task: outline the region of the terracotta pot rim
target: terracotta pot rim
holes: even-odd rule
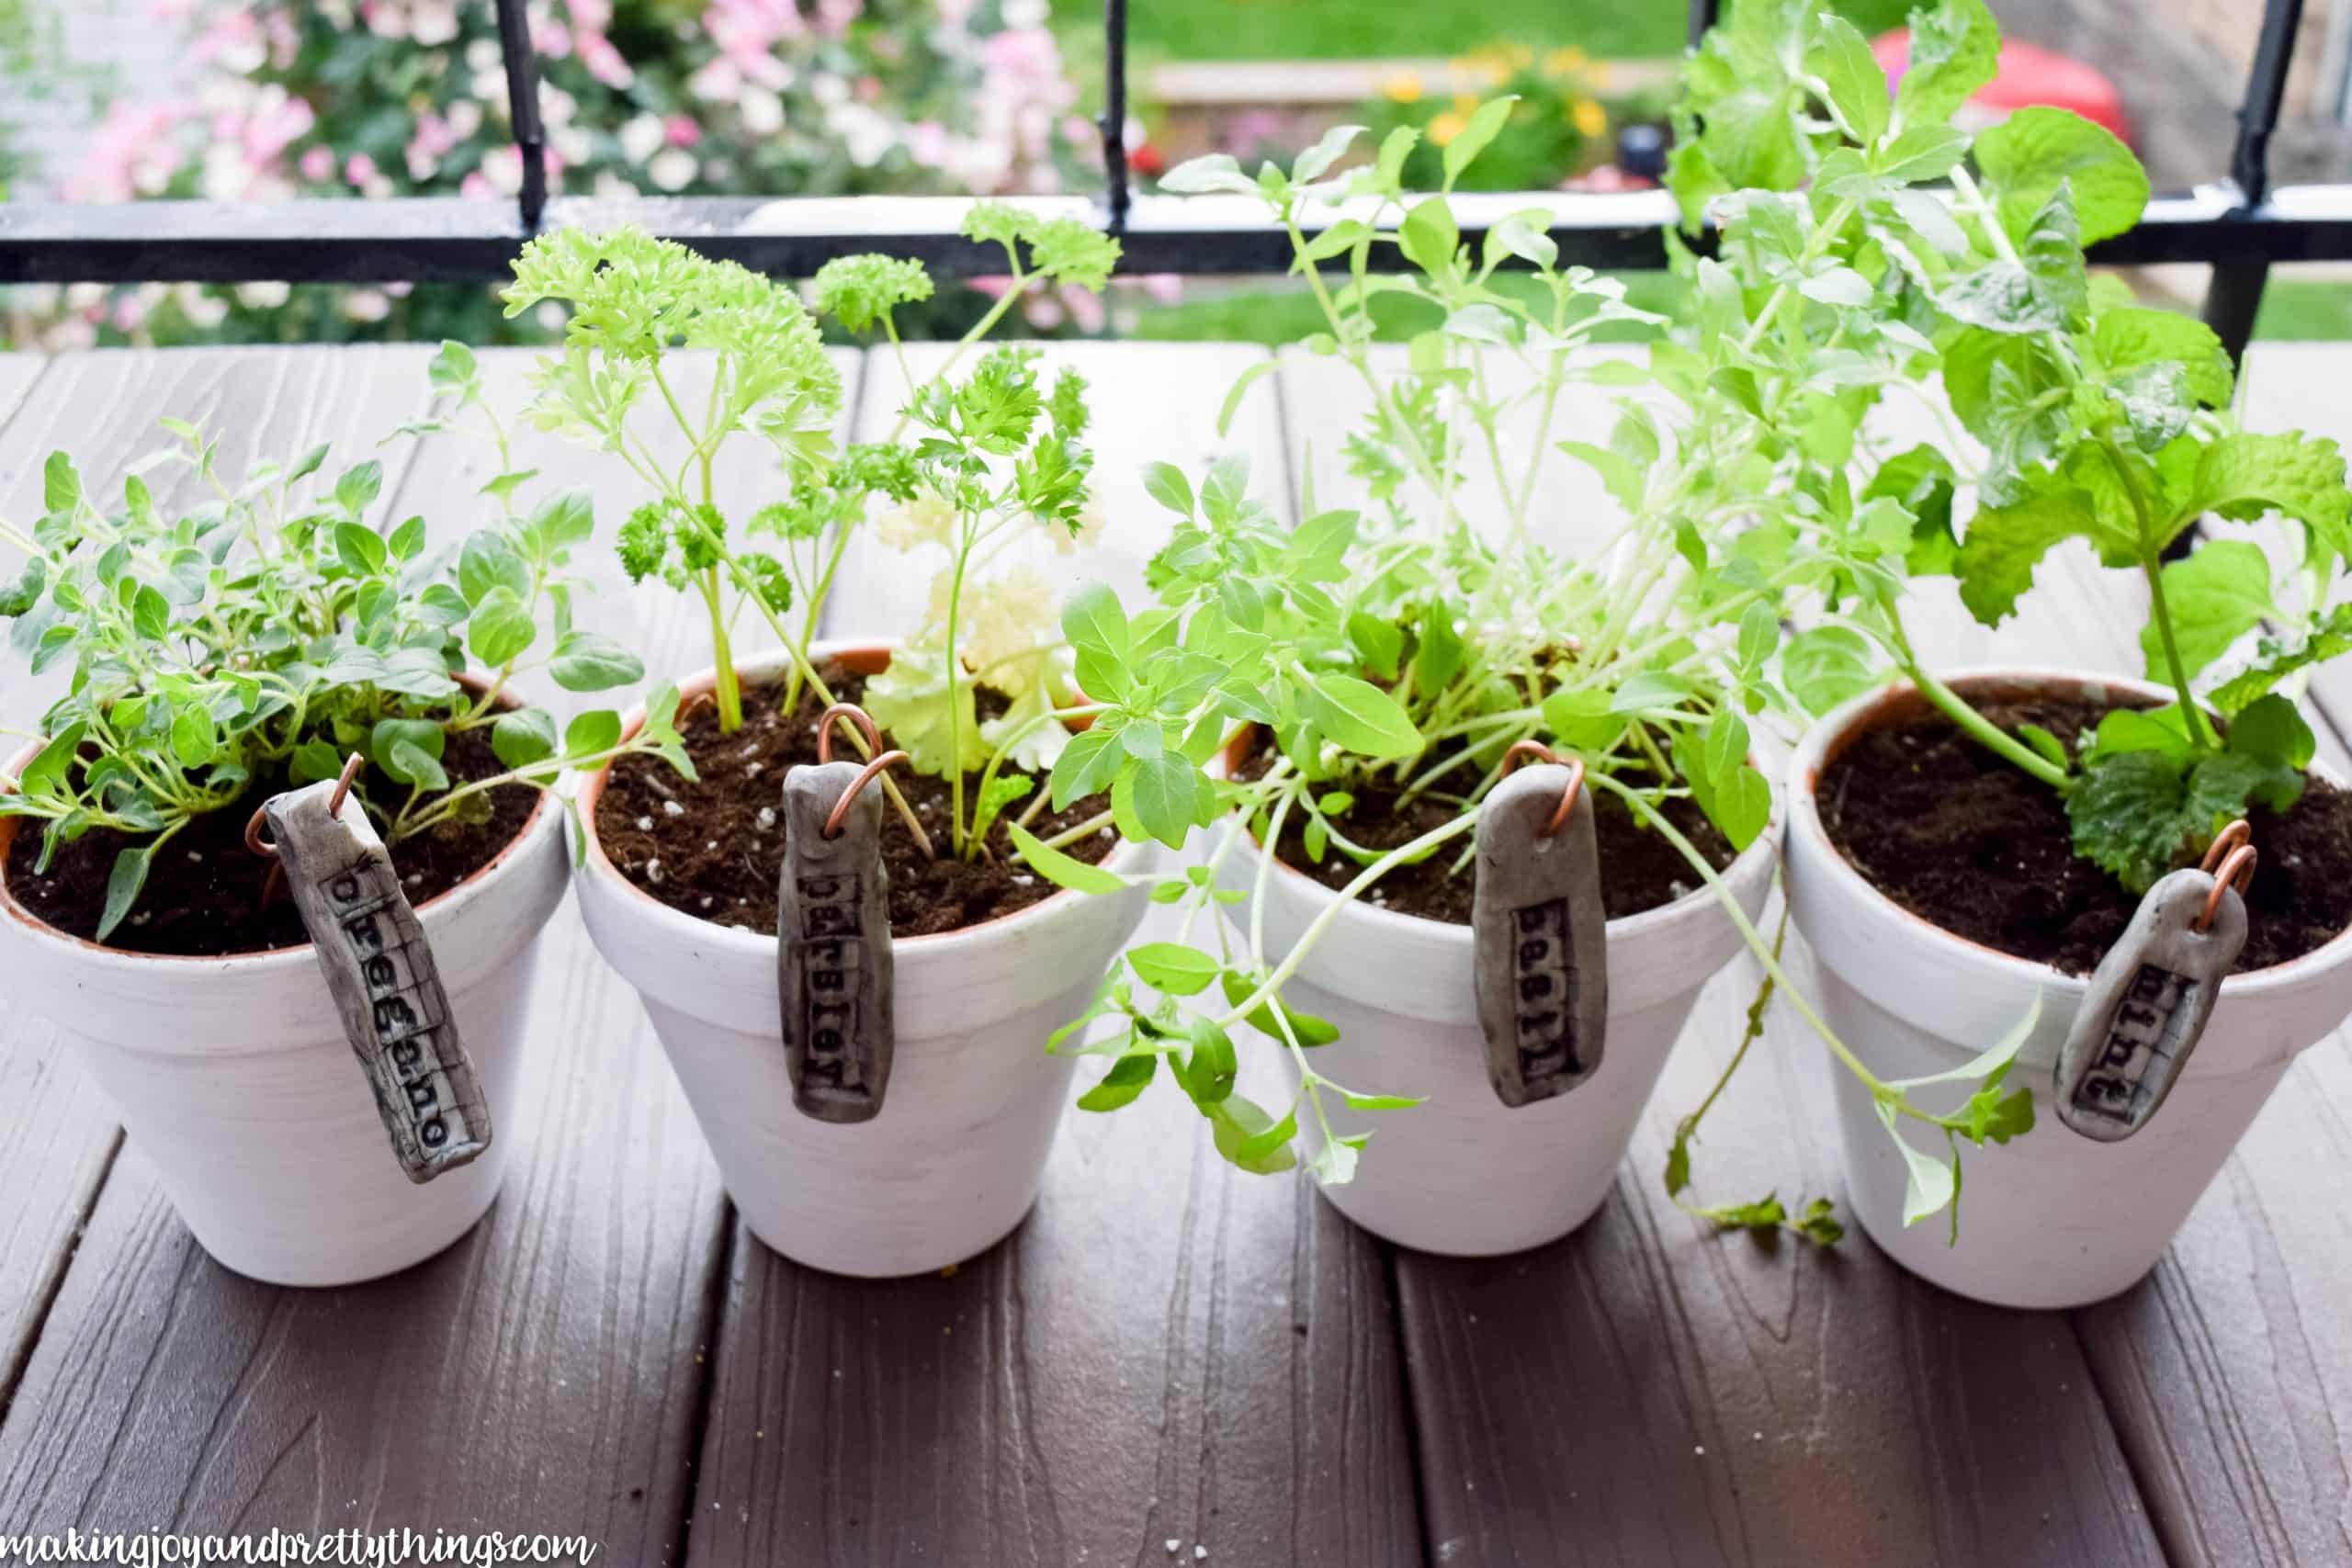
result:
[[[1621,942],[1648,935],[1653,928],[1686,915],[1697,904],[1721,904],[1713,889],[1703,885],[1690,892],[1662,905],[1605,922],[1608,933]],[[1358,898],[1342,919],[1363,918],[1376,924],[1393,923],[1399,931],[1410,930],[1438,941],[1457,941],[1466,948],[1475,939],[1470,926],[1370,905]],[[1780,788],[1773,788],[1773,809],[1767,824],[1751,843],[1715,874],[1725,885],[1744,874],[1753,859],[1776,855],[1788,817]],[[1277,873],[1295,879],[1310,894],[1327,902],[1339,900],[1340,893],[1276,856],[1272,857]],[[1230,739],[1221,756],[1227,763],[1248,731]],[[1251,850],[1261,857],[1267,854],[1264,845],[1245,829]],[[1758,767],[1758,757],[1751,751],[1748,764]],[[1758,767],[1770,782],[1770,774]]]
[[[656,898],[618,871],[603,848],[594,819],[613,764],[609,761],[581,777],[576,800],[576,817],[585,847],[578,874],[608,880],[643,906],[641,912],[659,922],[680,922],[699,937],[773,950],[777,940],[679,910]],[[1087,900],[1111,897],[1061,887],[1037,903],[975,924],[925,935],[893,938],[893,952],[939,952],[953,944],[984,936],[991,939],[1056,919]],[[899,638],[817,639],[809,648],[810,660],[879,656],[878,669],[886,668]],[[784,667],[789,656],[780,648],[737,660],[738,677],[764,676]],[[675,682],[683,698],[698,695],[715,686],[716,668],[709,665]],[[1147,848],[1122,840],[1100,865],[1114,872],[1145,855]],[[645,719],[645,704],[639,703],[623,716],[623,739],[635,736]]]
[[[28,818],[0,817],[0,913],[28,930],[36,940],[63,943],[105,961],[139,966],[150,964],[213,965],[238,975],[258,974],[277,964],[314,964],[313,943],[307,942],[291,946],[212,954],[151,953],[119,948],[73,935],[40,919],[19,903],[7,885],[6,862],[16,833]],[[420,919],[434,925],[479,895],[479,886],[511,864],[534,840],[555,829],[548,788],[541,788],[529,816],[494,856],[457,884],[414,908]],[[46,742],[35,740],[19,750],[10,761],[11,773],[20,771]],[[481,681],[469,673],[458,678],[469,690],[481,691]],[[502,706],[512,708],[522,705],[510,692]]]
[[[1789,832],[1805,835],[1845,894],[1883,917],[1915,925],[1952,955],[1983,961],[2058,994],[2079,997],[2086,993],[2090,976],[2068,975],[2043,962],[2026,959],[1960,935],[1895,902],[1860,872],[1830,839],[1817,811],[1818,777],[1845,748],[1871,728],[1927,706],[1926,696],[1909,682],[1897,681],[1849,699],[1816,722],[1804,737],[1792,760],[1788,783]],[[2136,678],[2086,671],[2029,666],[1973,666],[1939,678],[1949,686],[1968,694],[2025,694],[2067,685],[2087,694],[2117,691],[2169,702],[2173,691]],[[2352,927],[2317,948],[2282,963],[2223,978],[2222,994],[2256,1000],[2267,992],[2301,983],[2316,972],[2352,960]],[[2314,763],[2307,772],[2330,783],[2342,783],[2332,771]]]

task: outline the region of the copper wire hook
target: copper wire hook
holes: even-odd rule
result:
[[[1530,738],[1513,743],[1505,752],[1502,763],[1502,774],[1507,777],[1521,757],[1534,756],[1550,764],[1567,766],[1570,775],[1558,806],[1542,831],[1546,836],[1555,833],[1566,820],[1584,783],[1585,770],[1581,758],[1571,758],[1565,763],[1551,748]]]
[[[841,823],[851,805],[867,784],[893,763],[907,760],[909,754],[901,750],[893,750],[877,754],[844,790],[821,828],[822,836],[829,840],[838,836]]]
[[[840,718],[852,718],[865,734],[872,753],[878,753],[884,749],[876,722],[858,704],[836,703],[825,709],[819,721],[817,747],[820,763],[831,762],[831,739],[835,721]]]
[[[328,811],[330,816],[338,816],[357,773],[366,760],[361,753],[354,752],[346,760],[329,799]],[[277,853],[277,845],[261,838],[266,808],[257,807],[245,828],[244,841],[250,852],[263,858],[275,859]]]
[[[2239,818],[2232,821],[2216,836],[2202,858],[2199,869],[2211,875],[2228,854],[2250,840],[2250,826],[2245,818]]]
[[[2222,860],[2214,884],[2199,914],[2193,924],[2199,933],[2209,931],[2217,914],[2223,892],[2235,884],[2242,898],[2249,892],[2259,853],[2250,843],[2241,843]]]

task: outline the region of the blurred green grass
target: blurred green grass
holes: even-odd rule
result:
[[[1450,6],[1388,4],[1379,0],[1144,0],[1128,7],[1130,39],[1139,51],[1175,60],[1330,59],[1454,56],[1504,41],[1536,48],[1577,46],[1596,58],[1657,57],[1678,53],[1684,45],[1688,10],[1675,0],[1478,0]],[[1838,0],[1837,8],[1869,34],[1902,24],[1912,0]],[[1051,0],[1057,31],[1100,30],[1103,10],[1099,0]]]

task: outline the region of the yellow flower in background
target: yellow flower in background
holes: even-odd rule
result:
[[[902,505],[889,507],[874,519],[875,532],[881,542],[896,550],[906,553],[930,542],[951,547],[956,518],[951,503],[927,490]]]
[[[1429,122],[1426,134],[1430,143],[1442,148],[1459,136],[1467,127],[1467,117],[1460,112],[1449,110],[1435,117]]]
[[[1384,93],[1393,101],[1402,104],[1417,103],[1423,96],[1424,86],[1419,74],[1414,72],[1403,72],[1391,76],[1384,85]]]
[[[1588,58],[1584,51],[1573,46],[1552,51],[1544,57],[1544,67],[1546,73],[1555,76],[1571,74],[1580,70],[1586,65]]]
[[[1607,129],[1607,116],[1601,105],[1596,100],[1589,97],[1576,99],[1571,107],[1570,117],[1577,130],[1587,138],[1599,138]]]

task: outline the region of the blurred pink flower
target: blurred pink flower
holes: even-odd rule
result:
[[[670,146],[689,149],[701,140],[701,129],[694,118],[682,114],[672,114],[664,122],[664,139]]]
[[[820,27],[827,34],[837,37],[845,32],[864,11],[863,0],[818,0],[817,8]]]
[[[462,139],[451,122],[427,110],[418,117],[411,140],[405,151],[404,159],[411,179],[421,181],[430,178],[437,169],[440,159],[455,149]]]
[[[349,157],[345,165],[345,175],[347,183],[355,186],[365,186],[378,175],[378,167],[371,156],[364,152],[356,152]]]
[[[948,130],[935,119],[924,119],[906,128],[906,146],[910,155],[918,165],[928,168],[940,168],[946,159],[950,141]]]
[[[289,96],[284,88],[274,84],[263,87],[246,112],[240,140],[247,158],[257,169],[277,159],[288,145],[310,131],[315,123],[315,115],[308,101]]]
[[[597,80],[616,90],[628,88],[635,81],[634,70],[613,44],[603,34],[582,31],[575,39],[582,63]]]
[[[566,58],[573,52],[575,39],[571,30],[552,17],[534,15],[530,21],[530,37],[534,51],[542,56],[554,59]]]
[[[795,0],[714,0],[704,14],[704,26],[725,57],[744,77],[773,88],[782,87],[789,78],[789,70],[771,52],[778,41],[800,37],[808,30]]]
[[[331,149],[323,145],[314,145],[304,151],[298,166],[303,178],[313,183],[322,183],[331,178],[334,172],[334,155]]]

